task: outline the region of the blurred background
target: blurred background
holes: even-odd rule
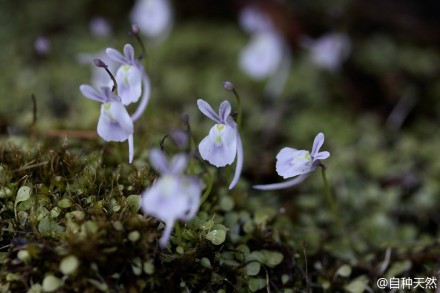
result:
[[[309,1],[304,0],[220,1],[167,1],[161,0],[127,1],[81,0],[71,1],[43,0],[0,0],[0,136],[5,137],[23,136],[29,133],[33,117],[32,94],[36,96],[38,136],[42,140],[52,136],[66,138],[65,130],[94,134],[100,109],[97,103],[83,98],[78,86],[97,82],[91,60],[109,46],[121,51],[125,43],[134,44],[136,55],[141,52],[139,44],[129,33],[131,24],[137,21],[148,53],[143,63],[151,81],[151,99],[145,114],[135,125],[135,166],[146,165],[146,150],[156,145],[173,128],[182,128],[181,113],[188,113],[196,141],[201,141],[213,123],[197,110],[196,99],[203,98],[215,108],[226,98],[236,107],[234,95],[223,88],[223,81],[228,80],[234,83],[243,101],[243,127],[241,133],[245,151],[245,162],[239,192],[274,199],[274,193],[250,191],[251,184],[278,182],[282,180],[275,172],[275,155],[285,146],[309,150],[317,132],[325,132],[326,140],[322,149],[331,151],[331,157],[325,161],[333,191],[340,206],[341,216],[360,256],[368,258],[367,251],[381,251],[388,247],[415,247],[416,243],[427,246],[438,239],[440,219],[440,158],[437,154],[440,144],[440,2],[435,0]],[[300,186],[275,193],[300,232],[292,235],[291,239],[308,242],[308,253],[320,249],[350,259],[351,249],[345,250],[336,237],[329,242],[325,235],[332,226],[329,213],[324,211],[323,185],[317,173]],[[120,147],[121,153],[119,164],[126,161],[126,145]],[[96,136],[83,135],[84,142],[101,140]]]

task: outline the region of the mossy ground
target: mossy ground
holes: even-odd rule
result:
[[[135,160],[128,165],[127,143],[105,143],[94,133],[100,106],[81,96],[77,86],[89,82],[90,68],[76,63],[76,53],[97,51],[107,47],[121,49],[126,42],[135,42],[125,33],[129,25],[125,15],[129,7],[107,7],[101,12],[113,22],[115,33],[111,38],[96,39],[87,33],[87,18],[100,11],[101,1],[75,1],[69,8],[70,16],[60,15],[51,23],[43,6],[52,7],[53,1],[46,0],[37,9],[30,3],[3,4],[0,13],[10,24],[1,27],[0,33],[8,42],[0,42],[1,64],[7,64],[8,72],[0,78],[0,292],[40,292],[51,287],[58,292],[260,292],[380,292],[375,280],[382,277],[416,278],[439,277],[440,248],[439,241],[440,175],[439,96],[440,92],[438,42],[427,30],[421,35],[392,23],[392,16],[380,27],[366,28],[355,19],[374,21],[361,13],[362,4],[340,4],[352,18],[346,18],[353,43],[352,55],[339,73],[330,74],[312,66],[303,50],[295,50],[292,71],[282,97],[269,101],[263,96],[264,83],[250,81],[237,67],[239,49],[246,44],[247,36],[238,30],[233,13],[209,19],[195,3],[183,8],[171,35],[162,44],[149,46],[146,67],[152,81],[151,101],[145,114],[135,125]],[[212,192],[194,219],[178,226],[168,247],[162,250],[157,246],[164,225],[139,211],[139,196],[159,176],[148,164],[148,149],[159,146],[162,139],[174,128],[184,129],[180,118],[182,113],[188,113],[196,143],[206,135],[211,123],[197,111],[196,99],[202,97],[216,107],[225,97],[234,105],[234,97],[222,88],[223,79],[234,82],[243,100],[243,128],[241,133],[245,151],[245,163],[241,181],[231,192],[227,187],[234,171],[229,167],[217,170],[194,158],[192,173],[201,176],[206,184],[208,176],[215,178]],[[264,192],[253,190],[250,185],[281,181],[274,170],[275,156],[283,146],[309,150],[314,136],[321,131],[327,136],[323,148],[332,154],[324,163],[336,209],[331,209],[319,169],[299,186],[281,191]],[[309,4],[298,1],[300,20],[313,31],[337,29],[325,17],[301,19],[305,15],[321,15],[330,8],[323,3]],[[396,127],[386,119],[402,96],[415,103],[401,127]],[[32,40],[45,33],[52,43],[51,53],[44,58],[32,52]],[[410,16],[419,22],[419,30],[431,22],[414,11]],[[32,127],[33,114],[31,94],[35,94],[37,103],[37,123]],[[163,146],[168,154],[175,154],[178,150],[168,138]],[[14,11],[33,20],[33,27],[24,19],[11,19]],[[404,13],[397,8],[395,16]]]

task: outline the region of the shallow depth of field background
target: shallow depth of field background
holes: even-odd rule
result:
[[[329,1],[261,1],[266,12],[274,18],[289,47],[293,60],[286,84],[278,97],[270,98],[264,94],[266,80],[256,81],[241,71],[238,62],[240,52],[251,37],[239,27],[238,16],[241,8],[254,1],[192,1],[173,1],[174,23],[169,35],[160,42],[151,42],[144,36],[148,56],[143,64],[151,79],[151,99],[145,114],[135,125],[135,158],[132,170],[148,165],[148,149],[159,145],[162,138],[173,128],[183,128],[180,115],[187,112],[197,143],[208,133],[212,123],[197,110],[196,99],[203,98],[216,109],[223,99],[228,99],[235,109],[235,96],[223,89],[223,80],[232,81],[241,95],[243,106],[243,125],[242,136],[245,158],[241,181],[235,190],[227,191],[225,187],[234,169],[220,171],[225,186],[216,186],[213,193],[233,197],[238,208],[241,198],[276,209],[273,219],[281,213],[291,229],[283,244],[296,253],[295,258],[302,265],[303,242],[307,248],[309,277],[318,289],[329,285],[332,290],[354,290],[343,287],[362,276],[372,291],[378,290],[373,277],[385,275],[377,270],[389,249],[396,276],[424,277],[437,275],[439,259],[438,242],[440,218],[440,60],[440,5],[434,0],[351,1],[347,0]],[[94,53],[109,47],[121,50],[126,43],[131,43],[139,53],[139,45],[128,34],[130,26],[129,14],[134,1],[60,1],[52,0],[30,1],[0,1],[0,144],[26,144],[25,149],[47,144],[54,148],[68,143],[78,149],[105,153],[110,147],[112,155],[106,159],[109,167],[126,165],[127,144],[107,143],[94,134],[99,113],[99,104],[84,98],[79,91],[79,84],[90,83],[91,65],[78,63],[80,53]],[[320,169],[300,185],[286,190],[266,192],[252,190],[251,185],[283,181],[275,172],[275,155],[285,146],[309,150],[318,131],[327,136],[322,150],[329,150],[332,156],[324,162],[340,215],[336,222],[325,200]],[[313,65],[301,41],[304,36],[315,38],[331,32],[345,32],[351,41],[351,53],[337,71],[331,72]],[[105,18],[113,30],[109,36],[97,37],[90,32],[89,23],[96,15]],[[29,145],[33,115],[32,93],[37,101],[36,141]],[[40,37],[46,37],[50,47],[46,54],[37,53],[33,43]],[[352,267],[348,276],[336,272],[344,263]],[[256,207],[242,202],[243,209]],[[344,225],[344,238],[337,222]],[[69,131],[79,133],[79,137],[69,136]],[[7,236],[1,244],[9,245]]]

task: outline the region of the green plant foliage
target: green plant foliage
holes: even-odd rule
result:
[[[0,62],[6,70],[0,80],[0,292],[286,292],[379,292],[376,282],[379,278],[438,277],[439,239],[440,182],[439,129],[440,92],[438,34],[435,23],[421,4],[413,4],[419,9],[407,9],[408,1],[390,4],[385,18],[373,17],[382,1],[283,1],[267,1],[268,8],[278,2],[283,9],[269,9],[277,19],[292,49],[292,70],[281,96],[270,100],[264,96],[265,81],[252,81],[238,69],[237,58],[248,37],[238,29],[233,1],[217,1],[226,15],[213,17],[198,4],[176,1],[176,24],[167,40],[160,44],[147,43],[147,57],[144,64],[151,79],[151,99],[146,112],[135,127],[135,157],[132,165],[127,164],[127,144],[106,143],[95,135],[100,108],[80,95],[78,85],[89,82],[90,68],[74,61],[78,53],[96,52],[107,47],[120,48],[130,41],[138,52],[137,44],[127,33],[129,7],[133,1],[108,4],[101,1],[4,1],[0,6]],[[166,248],[161,250],[158,245],[165,224],[141,212],[141,194],[159,178],[148,162],[148,149],[159,146],[162,139],[174,128],[182,129],[180,116],[183,111],[188,114],[194,141],[188,146],[191,156],[188,174],[201,177],[204,188],[211,177],[213,182],[209,195],[192,221],[178,223]],[[241,180],[233,190],[227,189],[233,170],[229,165],[218,170],[197,159],[197,145],[212,125],[196,108],[196,96],[216,105],[225,98],[236,108],[234,96],[223,89],[221,81],[232,80],[241,96],[243,113],[242,137],[245,157]],[[337,206],[336,210],[329,207],[319,172],[313,174],[299,186],[279,191],[254,191],[252,184],[281,181],[275,170],[276,153],[283,147],[310,149],[310,142],[319,131],[324,132],[331,157],[325,162],[331,193]],[[352,52],[338,72],[326,72],[312,65],[307,52],[299,46],[299,29],[317,36],[332,31],[346,31],[352,39]],[[104,14],[114,27],[114,34],[107,38],[92,37],[88,31],[89,17]],[[51,43],[51,54],[39,57],[31,46],[38,35],[46,35]],[[408,112],[401,125],[390,123],[390,113],[403,105]],[[182,151],[166,139],[162,146],[169,155]],[[33,124],[32,92],[37,100],[37,123]]]

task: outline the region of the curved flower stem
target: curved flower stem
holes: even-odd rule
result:
[[[182,246],[182,233],[180,225],[180,223],[181,222],[177,221],[175,223],[175,230],[179,246]]]
[[[321,168],[321,172],[324,184],[324,187],[327,201],[330,208],[335,217],[335,218],[339,219],[338,211],[336,203],[331,193],[331,191],[328,182],[325,170],[325,166],[321,164],[320,166]]]
[[[210,172],[208,170],[207,175],[208,173],[208,179],[207,186],[204,193],[203,194],[201,199],[200,204],[201,205],[206,201],[210,194],[211,193],[214,181],[214,178]]]
[[[131,134],[131,136],[130,134],[128,138],[129,152],[129,163],[131,164],[133,160],[134,152],[134,143],[133,134]]]
[[[237,103],[237,107],[238,111],[237,120],[238,130],[241,130],[242,120],[242,116],[241,101],[240,97],[238,93],[234,87],[232,90],[232,91],[235,97],[236,97]]]
[[[348,245],[350,245],[354,252],[355,250],[355,246],[351,238],[347,233],[347,230],[343,222],[339,216],[338,206],[331,192],[329,184],[327,178],[325,170],[325,166],[321,164],[320,167],[321,167],[323,182],[324,180],[324,185],[326,196],[327,201],[336,222],[336,223],[339,227],[340,231],[344,237],[343,237],[346,242],[347,240]]]

